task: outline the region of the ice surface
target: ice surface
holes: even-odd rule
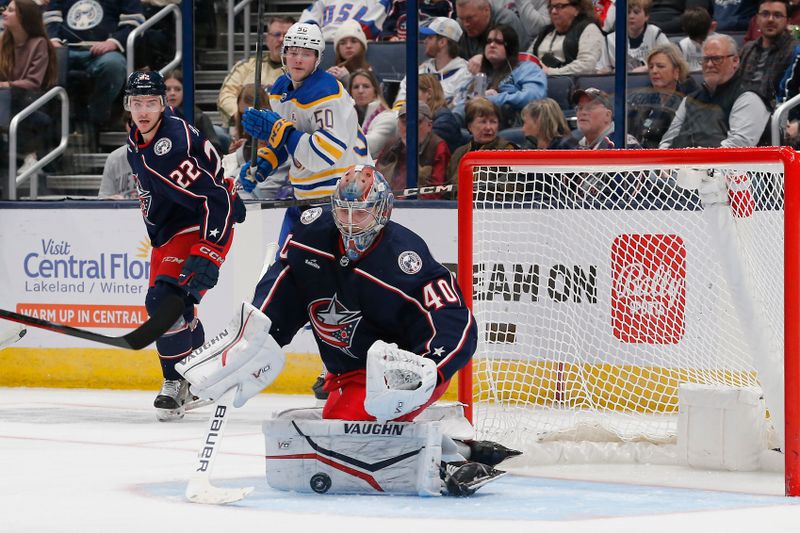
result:
[[[284,408],[314,405],[313,397],[260,395],[234,414],[229,424],[213,478],[217,486],[256,486],[256,491],[241,502],[220,507],[188,503],[182,496],[210,407],[191,412],[179,423],[157,423],[151,406],[154,392],[0,388],[0,532],[70,532],[159,533],[163,531],[212,532],[280,531],[284,533],[315,531],[377,532],[442,531],[650,532],[737,531],[800,531],[800,508],[793,499],[781,497],[781,477],[746,474],[695,473],[677,467],[648,469],[642,465],[554,466],[528,470],[537,477],[510,475],[484,487],[472,498],[420,498],[389,496],[346,496],[284,493],[268,488],[264,476],[262,418]]]

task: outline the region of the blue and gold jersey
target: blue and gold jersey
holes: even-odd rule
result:
[[[298,131],[303,133],[292,154],[289,177],[297,199],[320,198],[331,195],[338,180],[349,166],[356,164],[372,164],[365,137],[360,127],[352,98],[336,78],[318,68],[296,90],[286,75],[279,77],[270,90],[270,108],[285,119],[293,122]]]

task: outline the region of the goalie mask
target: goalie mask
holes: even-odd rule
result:
[[[386,180],[374,167],[365,165],[356,165],[349,168],[337,184],[331,200],[334,221],[341,234],[346,254],[352,260],[358,260],[370,246],[383,228],[388,223],[392,209],[394,197]]]
[[[319,67],[325,48],[325,42],[320,28],[315,24],[298,22],[291,26],[284,37],[283,46],[281,53],[281,61],[284,71],[287,75],[291,79],[286,63],[285,57],[289,48],[294,47],[308,49],[315,51],[317,56],[314,68],[309,75],[315,71]],[[294,82],[299,82],[303,80],[291,80]]]
[[[126,83],[124,97],[124,109],[130,112],[130,98],[134,96],[159,96],[163,108],[166,106],[166,86],[162,75],[157,71],[134,71],[129,76]]]

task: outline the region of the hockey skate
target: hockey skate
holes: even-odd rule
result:
[[[169,421],[182,419],[184,415],[186,401],[190,397],[189,390],[189,385],[187,381],[182,379],[176,380],[172,380],[164,379],[161,389],[154,402],[154,406],[156,409],[156,416],[159,421]]]
[[[327,373],[324,369],[321,374],[317,378],[312,386],[312,390],[316,399],[323,401],[327,400],[329,393],[324,390],[325,378]]]
[[[510,457],[521,455],[521,451],[511,449],[493,441],[463,441],[470,449],[469,460],[491,466],[495,466]]]
[[[467,461],[458,461],[460,462],[442,463],[441,472],[447,495],[460,497],[469,496],[473,494],[481,487],[493,480],[503,476],[507,472],[495,469],[491,466],[477,462]]]

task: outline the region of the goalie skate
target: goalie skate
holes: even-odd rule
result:
[[[480,488],[491,481],[505,475],[505,471],[498,470],[488,465],[476,462],[469,461],[446,463],[442,465],[442,473],[445,487],[448,495],[460,497],[469,496],[473,494]]]
[[[169,380],[165,379],[161,389],[154,402],[154,406],[156,409],[156,416],[159,421],[169,421],[182,419],[185,412],[185,408],[189,394],[189,383],[185,380]]]
[[[491,466],[495,466],[510,457],[521,455],[521,451],[511,449],[493,441],[487,441],[473,440],[464,442],[470,449],[470,453],[469,460]]]

